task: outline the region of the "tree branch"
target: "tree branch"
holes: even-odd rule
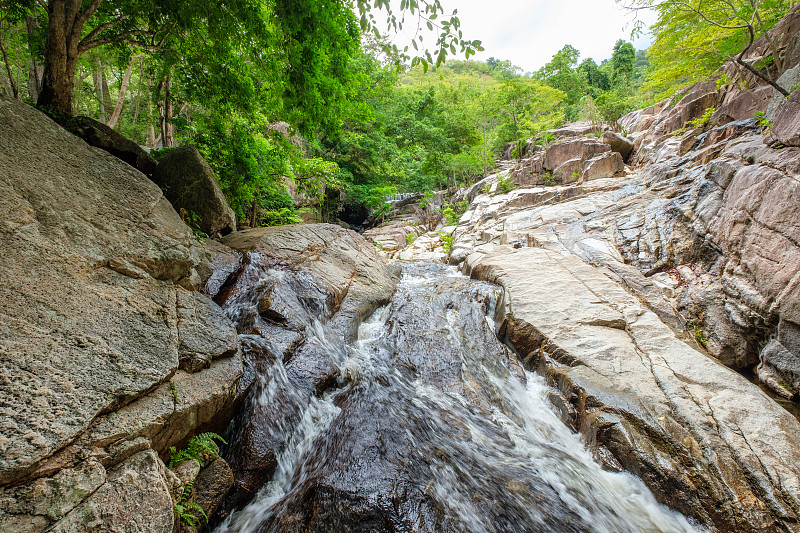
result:
[[[75,20],[73,27],[73,33],[76,29],[79,36],[82,32],[82,28],[91,17],[96,11],[103,0],[92,0],[84,12],[79,14],[79,15]]]
[[[112,27],[126,19],[129,18],[127,15],[122,15],[113,20],[99,25],[81,40],[81,46],[84,42],[88,42],[92,40],[104,31]]]
[[[693,13],[697,15],[710,24],[717,27],[724,29],[734,30],[739,29],[745,29],[751,26],[748,25],[727,26],[712,20],[703,13],[684,2],[671,1],[665,3],[675,6],[679,9]]]
[[[116,42],[120,42],[141,48],[146,50],[155,51],[165,49],[159,46],[145,44],[130,38],[136,35],[151,35],[151,32],[147,30],[130,30],[107,38],[101,39],[97,39],[87,42],[81,41],[78,50],[79,55],[87,51],[100,46]]]

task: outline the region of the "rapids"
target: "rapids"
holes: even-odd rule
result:
[[[549,398],[554,392],[541,377],[524,371],[506,346],[496,340],[494,319],[503,300],[499,287],[469,279],[442,265],[418,263],[404,265],[403,277],[391,302],[373,313],[359,328],[357,341],[347,344],[320,317],[305,331],[314,353],[325,354],[336,368],[336,382],[320,393],[310,394],[288,373],[282,357],[252,368],[254,387],[245,410],[273,413],[268,419],[251,416],[240,420],[239,425],[269,422],[273,426],[256,433],[277,447],[274,473],[247,504],[232,513],[214,529],[218,532],[370,531],[413,532],[688,532],[701,530],[681,515],[659,504],[640,480],[628,474],[604,471],[579,437],[561,421]],[[229,455],[235,456],[243,438],[241,427],[228,433]],[[229,316],[242,317],[234,302],[228,309]],[[275,413],[289,404],[292,418]]]

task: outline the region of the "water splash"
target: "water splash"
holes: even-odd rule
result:
[[[685,533],[701,530],[681,515],[659,504],[640,480],[630,475],[604,471],[581,441],[560,420],[548,398],[552,392],[541,377],[523,371],[508,350],[495,339],[492,318],[501,296],[497,287],[468,280],[451,269],[432,265],[408,265],[392,303],[376,312],[360,326],[358,341],[344,350],[328,340],[324,323],[315,323],[309,330],[309,342],[318,343],[338,367],[338,386],[318,397],[312,396],[285,440],[274,475],[247,506],[230,516],[216,532],[295,531],[463,531],[467,532],[590,531],[602,533],[652,532]],[[281,362],[277,361],[258,401],[269,403],[275,387],[292,387]]]

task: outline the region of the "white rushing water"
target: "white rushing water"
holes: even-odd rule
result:
[[[273,477],[244,508],[232,514],[215,531],[220,532],[282,531],[274,526],[265,526],[271,518],[290,511],[293,496],[320,467],[314,456],[332,448],[326,441],[339,442],[344,439],[331,435],[338,417],[351,416],[338,405],[342,397],[364,395],[366,405],[376,405],[375,413],[358,411],[359,423],[370,425],[376,422],[369,417],[393,417],[403,440],[403,464],[412,463],[420,467],[403,469],[398,475],[436,502],[442,514],[443,531],[494,532],[505,531],[589,531],[601,533],[685,533],[703,531],[686,518],[658,503],[641,481],[630,474],[607,472],[595,461],[580,438],[561,421],[548,397],[552,391],[542,378],[486,353],[501,354],[506,350],[498,343],[487,350],[477,328],[491,328],[496,288],[464,280],[452,270],[434,269],[405,275],[392,304],[378,310],[359,328],[359,338],[343,356],[332,354],[339,369],[339,386],[309,400],[298,423],[290,428]],[[444,337],[453,350],[436,353],[433,348],[407,363],[408,350],[395,353],[394,344],[398,327],[423,313],[431,316],[431,338],[439,341]],[[274,363],[270,381],[257,400],[268,405],[276,387],[292,387],[281,361]],[[476,292],[490,295],[476,326],[464,327],[469,296]],[[326,345],[325,329],[319,323],[310,329],[309,341]],[[462,284],[451,302],[442,286],[454,281]],[[459,384],[440,377],[455,366]],[[410,472],[423,472],[424,479],[414,479]],[[430,360],[432,367],[426,370],[419,367]],[[441,356],[447,365],[435,366]],[[415,531],[409,525],[396,531]],[[417,326],[413,334],[427,334]],[[398,461],[396,456],[386,456],[386,461]],[[300,525],[291,531],[306,531]],[[328,531],[341,530],[332,524]],[[377,402],[394,402],[379,407]]]

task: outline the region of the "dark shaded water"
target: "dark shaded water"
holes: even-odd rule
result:
[[[277,449],[273,476],[247,505],[232,514],[215,530],[219,532],[370,531],[457,532],[680,532],[697,531],[685,518],[658,504],[640,481],[632,476],[603,471],[577,436],[562,423],[547,398],[550,391],[541,378],[523,371],[511,353],[495,338],[492,319],[501,296],[498,287],[468,279],[441,265],[408,263],[394,299],[361,325],[357,342],[344,346],[338,334],[319,320],[305,329],[307,352],[321,354],[335,366],[336,383],[316,395],[281,356],[250,368],[254,385],[243,424],[262,424],[271,426],[231,432],[232,450],[254,448],[253,440],[263,439]]]

